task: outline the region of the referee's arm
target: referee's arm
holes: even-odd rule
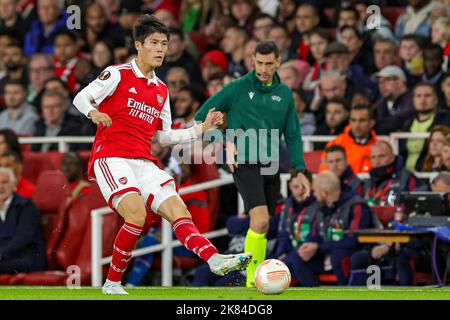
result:
[[[232,101],[230,93],[231,93],[232,89],[229,84],[227,86],[206,100],[196,113],[194,118],[196,122],[203,122],[205,119],[208,112],[211,108],[215,108],[215,111],[226,112],[230,111]]]
[[[301,128],[296,108],[292,99],[286,119],[285,125],[283,131],[284,136],[288,147],[291,165],[295,170],[303,172],[305,169],[305,164],[303,152],[303,146],[301,132]]]

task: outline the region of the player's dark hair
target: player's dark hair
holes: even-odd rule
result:
[[[356,110],[367,110],[369,117],[369,119],[373,120],[375,119],[374,108],[370,105],[362,104],[358,104],[351,107],[351,111]]]
[[[26,92],[26,84],[22,81],[18,79],[10,79],[6,81],[4,85],[4,88],[6,88],[6,86],[10,85],[14,85],[21,86]]]
[[[334,152],[341,152],[344,156],[345,159],[346,157],[345,149],[340,145],[331,145],[325,149],[325,153],[328,154]]]
[[[274,53],[276,58],[280,57],[279,56],[279,52],[278,48],[275,43],[276,42],[270,41],[262,41],[258,43],[256,48],[255,50],[255,54],[259,53],[259,54],[263,55],[267,55],[273,53]]]
[[[170,29],[161,22],[154,16],[149,14],[147,14],[140,17],[135,24],[133,28],[133,36],[134,40],[139,42],[144,43],[146,38],[151,35],[155,33],[161,33],[166,35],[168,40],[170,39]]]
[[[334,97],[327,101],[327,105],[331,103],[338,104],[343,106],[345,110],[349,111],[350,109],[350,103],[344,98]]]
[[[197,86],[193,85],[185,85],[179,89],[179,92],[184,91],[190,92],[189,93],[193,100],[197,102],[201,105],[206,101],[206,96],[203,89]]]

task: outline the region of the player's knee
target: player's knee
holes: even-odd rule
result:
[[[123,216],[126,221],[134,224],[140,226],[144,226],[147,215],[145,208],[142,204],[138,203],[128,202],[126,205],[120,206],[121,211]]]

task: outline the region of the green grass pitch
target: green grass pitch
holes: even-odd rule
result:
[[[438,288],[410,287],[385,287],[381,289],[374,289],[347,287],[291,288],[279,295],[264,295],[256,290],[242,287],[229,288],[219,287],[198,288],[190,287],[147,287],[127,288],[129,296],[104,296],[99,288],[83,287],[79,289],[68,289],[64,287],[16,287],[0,286],[0,300],[245,300],[249,301],[254,300],[450,300],[450,287]]]

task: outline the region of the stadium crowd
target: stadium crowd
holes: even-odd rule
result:
[[[277,75],[292,91],[303,136],[336,136],[331,142],[314,142],[314,150],[322,151],[319,172],[312,181],[313,196],[304,199],[298,185],[289,182],[290,197],[279,201],[278,214],[272,218],[267,253],[286,262],[296,284],[308,286],[320,285],[323,274],[335,274],[338,285],[364,284],[364,276],[356,272],[372,264],[390,267],[383,280],[404,285],[417,284],[416,270],[431,271],[428,241],[416,238],[408,244],[382,243],[364,247],[344,231],[380,227],[375,211],[380,207],[401,208],[401,191],[431,190],[450,193],[450,1],[424,0],[156,0],[0,0],[0,275],[45,270],[46,256],[38,212],[31,199],[36,186],[23,175],[27,155],[34,152],[58,151],[57,143],[35,144],[27,148],[18,144],[17,137],[94,136],[97,128],[72,105],[72,98],[110,65],[126,63],[136,56],[131,28],[140,15],[150,12],[172,29],[165,62],[155,73],[169,88],[174,128],[189,128],[200,105],[230,82],[253,69],[252,57],[259,40],[273,40],[277,46],[282,60]],[[203,191],[183,197],[202,233],[227,225],[232,241],[221,243],[229,252],[242,251],[245,232],[248,228],[248,217],[237,217],[236,190],[233,186],[222,187],[220,207],[214,208],[215,214],[206,211],[209,194]],[[92,186],[84,177],[82,152],[91,149],[89,144],[73,143],[61,162],[61,170],[66,178],[74,201],[87,196]],[[195,165],[183,165],[174,161],[169,150],[152,140],[152,151],[160,160],[158,165],[177,177],[179,186],[190,186],[195,180]],[[201,265],[190,273],[192,285],[223,285],[242,282],[242,275],[236,272],[219,279]],[[128,285],[139,285],[155,259],[152,254],[136,259],[128,275]],[[398,154],[389,142],[380,138],[396,132],[429,133],[429,138],[411,138],[400,141]],[[187,251],[179,250],[177,261],[192,268],[199,262]],[[139,247],[160,242],[157,226],[144,236]],[[415,172],[436,172],[436,177],[430,182],[416,177]],[[82,9],[80,17],[65,9],[74,4]],[[289,172],[288,160],[281,158],[282,170]],[[69,22],[80,18],[80,27],[74,29]],[[360,180],[357,174],[369,174],[366,180]],[[227,165],[217,165],[217,169],[227,170]],[[440,268],[446,268],[441,256]],[[448,246],[443,245],[442,257]]]

